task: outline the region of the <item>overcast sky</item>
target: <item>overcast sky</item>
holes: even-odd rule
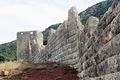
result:
[[[79,13],[80,12],[84,10],[90,6],[91,6],[103,0],[0,0],[0,44],[11,41],[16,39],[16,32],[20,31],[35,30],[43,31],[46,28],[52,24],[59,23],[60,23],[67,19],[67,15],[68,9],[72,6],[76,6]]]

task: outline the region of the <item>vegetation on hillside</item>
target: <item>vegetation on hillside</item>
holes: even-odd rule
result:
[[[14,41],[0,45],[0,61],[4,61],[7,60],[7,61],[11,60],[15,60],[16,58],[16,41]]]
[[[97,4],[91,7],[90,7],[84,11],[79,14],[79,15],[81,18],[82,24],[83,22],[84,26],[87,20],[90,16],[94,16],[100,18],[103,16],[103,15],[108,9],[112,4],[113,0],[106,0],[108,1],[104,1]],[[0,45],[0,61],[9,60],[15,60],[16,58],[16,41],[14,41]],[[60,24],[59,22],[59,24],[55,24],[48,27],[48,28],[43,31],[44,39],[44,45],[48,44],[47,43],[48,35],[49,31],[51,28],[56,29],[57,29]]]
[[[42,32],[44,37],[44,39],[43,44],[46,45],[47,43],[49,31],[51,28],[56,30],[59,26],[61,23],[56,24],[52,25],[47,28]]]
[[[79,14],[80,18],[81,16],[81,21],[83,24],[84,26],[86,23],[86,22],[90,16],[94,16],[100,19],[101,19],[104,14],[112,4],[114,0],[105,0],[107,1],[103,1],[88,8],[84,11]]]

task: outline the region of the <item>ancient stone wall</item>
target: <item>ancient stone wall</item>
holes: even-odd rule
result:
[[[115,0],[113,4],[105,14],[101,20],[100,21],[98,25],[92,34],[86,39],[87,36],[84,36],[86,40],[80,41],[79,45],[80,46],[82,41],[85,44],[81,45],[85,48],[82,49],[79,47],[79,51],[80,49],[81,51],[79,54],[81,55],[79,61],[80,65],[79,69],[79,73],[78,75],[80,78],[80,80],[119,80],[120,78],[120,61],[119,63],[120,57],[120,38],[120,28],[119,30],[120,24],[120,8],[117,7],[120,5],[120,0]],[[83,31],[83,35],[88,34],[88,30],[87,32]],[[83,37],[82,33],[80,36],[82,36]],[[89,26],[88,27],[89,29]]]
[[[49,37],[47,46],[45,47],[47,54],[48,61],[54,62],[58,62],[63,64],[67,64],[73,67],[76,67],[77,62],[78,64],[79,58],[79,51],[78,46],[79,46],[78,42],[79,38],[78,36],[81,31],[83,30],[83,26],[80,21],[80,17],[79,17],[75,7],[72,7],[69,11],[68,16],[68,20],[64,21],[59,27],[55,32],[55,30],[51,30]]]
[[[113,4],[105,14],[103,17],[100,21],[96,18],[94,17],[90,17],[87,22],[84,29],[78,18],[77,14],[74,8],[70,9],[68,16],[68,20],[67,20],[62,24],[60,26],[57,30],[55,33],[55,31],[50,35],[48,45],[46,46],[46,50],[48,54],[48,57],[47,57],[49,61],[58,62],[69,65],[72,67],[76,68],[77,71],[79,71],[78,77],[79,75],[80,79],[81,80],[119,80],[120,78],[119,67],[120,69],[120,65],[119,59],[120,61],[120,54],[119,56],[120,50],[119,46],[120,42],[120,36],[119,31],[120,33],[119,27],[120,27],[119,23],[120,19],[120,7],[119,9],[120,2],[119,0],[115,0]],[[79,25],[79,29],[78,27]]]
[[[54,62],[58,62],[63,64],[67,64],[72,67],[73,67],[79,72],[78,77],[79,75],[80,80],[120,80],[120,0],[115,0],[113,4],[104,15],[102,19],[100,21],[96,18],[92,16],[88,19],[87,24],[84,26],[81,24],[80,19],[76,10],[75,7],[73,7],[69,10],[68,15],[68,19],[61,24],[57,30],[54,30],[52,28],[49,34],[48,43],[43,49],[40,49],[40,53],[42,54],[34,54],[36,55],[34,61],[34,62],[38,63],[49,62],[47,61]],[[31,51],[27,49],[30,49],[25,47],[23,45],[29,44],[29,39],[31,40],[30,35],[29,38],[25,36],[24,37],[28,40],[23,40],[21,45],[21,33],[18,33],[18,40],[17,42],[19,47],[17,48],[18,50],[18,57],[20,57],[20,55],[24,56],[25,55],[24,59],[25,58],[29,58],[25,56],[28,55],[29,54],[22,54],[27,52]],[[37,49],[41,48],[39,47],[35,48]],[[19,48],[22,47],[24,47],[23,48]],[[20,36],[20,40],[19,38]]]
[[[41,53],[41,50],[44,48],[43,43],[43,34],[41,32],[35,31],[26,31],[24,32],[18,32],[17,35],[17,59],[19,60],[28,61],[32,61],[33,62],[35,58],[36,55]]]

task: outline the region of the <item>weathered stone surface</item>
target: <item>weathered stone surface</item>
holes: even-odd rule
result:
[[[50,37],[53,36],[56,31],[57,30],[51,29],[50,28],[49,34],[48,41]]]
[[[89,29],[88,27],[84,28],[84,32],[83,31],[81,35],[84,39],[84,41],[81,40],[79,46],[81,45],[81,41],[83,42],[82,47],[83,47],[80,53],[81,54],[80,59],[79,61],[82,67],[81,66],[79,73],[80,71],[79,77],[81,77],[81,79],[86,79],[88,77],[93,80],[119,80],[118,75],[112,76],[117,78],[112,78],[109,76],[111,78],[107,78],[106,75],[109,74],[115,73],[119,72],[119,62],[116,61],[119,61],[119,56],[120,50],[118,46],[120,46],[119,43],[119,38],[120,40],[119,33],[120,31],[118,27],[119,27],[119,21],[120,17],[119,16],[120,12],[120,8],[118,8],[119,4],[120,4],[120,0],[115,0],[113,5],[109,9],[100,21],[97,28],[97,25],[95,30],[90,34],[88,29]],[[91,71],[93,66],[96,67],[93,70],[93,74]],[[103,76],[101,75],[105,75],[105,77],[99,77],[99,76]],[[92,78],[94,77],[98,77],[100,78]],[[81,49],[80,46],[79,49]],[[85,24],[88,25],[90,24]],[[89,23],[89,20],[88,21]],[[93,25],[92,26],[93,28]],[[84,37],[83,35],[84,34]]]
[[[77,12],[75,7],[73,7],[69,10],[68,15],[68,20],[64,21],[58,28],[54,34],[55,35],[51,36],[46,47],[44,48],[48,51],[48,55],[49,55],[51,56],[47,59],[50,61],[59,62],[61,63],[73,65],[74,64],[76,65],[79,59],[79,52],[78,47],[79,43],[78,45],[79,39],[78,34],[83,30],[83,26],[80,21],[80,19]]]
[[[93,16],[89,17],[89,18],[86,24],[87,30],[87,34],[88,32],[90,36],[91,35],[97,27],[99,22],[99,19]]]
[[[27,31],[25,32],[18,32],[17,35],[17,59],[19,60],[32,61],[33,62],[35,58],[36,55],[41,53],[39,52],[44,48],[43,43],[43,34],[37,31]]]

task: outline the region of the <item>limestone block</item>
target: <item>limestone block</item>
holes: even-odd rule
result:
[[[67,23],[68,27],[69,25],[68,30],[78,29],[82,30],[83,28],[83,26],[80,21],[80,16],[79,18],[78,13],[75,7],[73,7],[69,10],[68,15],[68,25]]]
[[[76,64],[79,60],[79,58],[74,58],[76,59],[71,59],[61,62],[65,64],[72,65]]]
[[[113,35],[114,36],[115,36],[120,33],[120,27],[119,29],[120,23],[120,14],[118,14],[118,16],[112,21],[110,27],[111,25],[111,31]]]
[[[67,41],[69,43],[71,43],[77,40],[77,35],[72,35],[74,36],[69,37]]]
[[[97,73],[99,76],[102,75],[106,74],[106,71],[108,67],[107,61],[103,61],[102,63],[97,66]]]
[[[107,73],[117,72],[118,65],[117,60],[118,59],[120,59],[120,55],[119,58],[117,54],[116,56],[115,56],[108,58],[107,63],[108,63],[108,67],[106,71],[107,71]],[[118,58],[117,59],[117,57],[118,57]]]
[[[92,16],[90,17],[89,18],[87,21],[86,25],[87,29],[87,33],[90,33],[91,36],[92,34],[98,25],[99,21],[99,19],[93,16]]]
[[[93,57],[89,59],[83,63],[83,70],[84,70],[92,66],[95,66],[96,64],[96,62],[94,58]]]
[[[90,48],[90,46],[94,45],[95,41],[96,43],[95,37],[91,36],[85,43],[84,50],[82,51],[85,51]]]
[[[72,59],[74,59],[78,57],[78,52],[74,52],[74,53],[67,55],[63,57],[65,60]]]
[[[87,69],[85,71],[86,76],[92,77],[96,77],[97,75],[97,66],[92,66]]]
[[[72,43],[71,44],[71,48],[73,48],[77,46],[78,48],[77,44],[78,46],[78,41],[77,40]]]
[[[49,38],[48,39],[50,39],[51,36],[52,38],[53,34],[55,34],[56,30],[52,29],[50,29],[49,34]],[[48,40],[48,41],[49,41],[50,40]]]
[[[69,37],[70,37],[79,33],[78,32],[79,29],[75,30],[77,29],[72,29],[74,30],[68,31],[69,35]]]
[[[120,78],[120,72],[116,72],[118,73],[109,74],[105,76],[105,80],[119,80]]]

